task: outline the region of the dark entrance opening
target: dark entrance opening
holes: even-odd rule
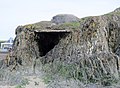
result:
[[[61,31],[59,32],[55,31],[51,32],[53,31],[47,32],[49,31],[45,32],[46,31],[42,32],[35,32],[37,37],[36,36],[36,40],[38,44],[40,55],[41,56],[45,56],[47,52],[48,53],[52,48],[53,50],[54,46],[58,44],[61,39],[66,37],[70,32],[66,31]]]

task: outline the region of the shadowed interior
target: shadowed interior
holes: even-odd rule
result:
[[[54,46],[58,44],[61,39],[66,37],[69,33],[70,32],[57,32],[53,31],[55,32],[36,32],[36,37],[37,35],[36,40],[37,41],[39,48],[40,56],[43,56],[47,54],[45,53],[48,53],[52,48],[53,50]]]

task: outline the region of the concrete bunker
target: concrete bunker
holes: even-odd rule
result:
[[[38,45],[39,51],[40,56],[45,56],[47,52],[48,53],[52,48],[53,50],[54,46],[58,44],[61,39],[66,37],[66,35],[67,37],[70,32],[69,30],[41,30],[43,31],[35,32],[36,36],[36,41]]]

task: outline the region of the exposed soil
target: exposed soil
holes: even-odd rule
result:
[[[28,85],[24,86],[21,87],[23,88],[46,88],[47,85],[43,82],[41,78],[38,78],[34,76],[30,76],[28,77],[24,77],[29,80],[28,83]],[[22,88],[18,86],[19,85],[11,86],[5,85],[7,86],[0,86],[0,88]]]
[[[5,59],[7,54],[9,53],[0,53],[0,60],[3,59]]]

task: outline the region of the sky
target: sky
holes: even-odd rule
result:
[[[80,18],[88,16],[95,16],[104,14],[110,12],[119,7],[120,7],[120,0],[0,0],[0,40],[7,40],[11,37],[15,38],[15,29],[20,25],[24,25],[32,23],[39,22],[44,20],[45,21],[49,21],[53,18],[52,17],[58,14],[72,14]]]

